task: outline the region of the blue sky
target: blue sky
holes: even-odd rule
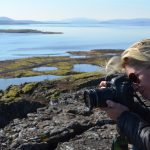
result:
[[[116,19],[138,18],[150,18],[150,0],[0,0],[0,16],[4,16],[16,19],[22,19],[43,20],[60,20],[62,19],[83,17],[97,19],[101,20]]]

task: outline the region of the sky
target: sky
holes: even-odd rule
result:
[[[9,17],[15,19],[26,20],[24,19],[37,20],[61,20],[71,18],[90,18],[100,20],[120,19],[141,18],[150,18],[150,0],[0,0],[0,17],[5,16],[5,17]]]

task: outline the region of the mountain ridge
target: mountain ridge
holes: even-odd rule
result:
[[[106,21],[94,19],[88,18],[74,18],[66,19],[55,21],[51,20],[47,21],[43,21],[27,20],[18,20],[6,17],[0,17],[0,25],[15,24],[64,24],[62,23],[67,24],[99,24],[116,25],[137,25],[144,26],[142,25],[150,26],[150,18],[140,18],[124,19],[120,19],[104,20]]]

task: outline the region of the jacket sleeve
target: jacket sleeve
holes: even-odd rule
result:
[[[122,113],[117,120],[117,125],[120,133],[128,138],[128,139],[137,149],[142,150],[150,150],[150,124],[147,124],[149,123],[143,121],[137,114],[127,111],[126,111]]]
[[[145,121],[150,123],[150,109],[148,108],[144,108],[146,107],[141,106],[141,104],[135,102],[133,108],[132,106],[132,110],[131,111],[137,114],[144,120],[145,120]]]

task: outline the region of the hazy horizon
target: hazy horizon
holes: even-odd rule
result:
[[[25,20],[38,21],[42,21],[40,22],[45,21],[62,21],[74,19],[84,19],[82,20],[87,19],[88,20],[103,21],[109,21],[113,20],[111,21],[116,20],[128,20],[143,19],[150,19],[150,16],[149,18],[147,17],[148,18],[142,17],[144,18],[137,18],[139,17],[135,18],[122,18],[108,19],[99,19],[84,17],[73,17],[71,18],[57,19],[58,20],[54,19],[56,20],[52,19],[42,20],[28,19],[19,19],[13,18],[6,16],[0,16],[0,18],[6,18],[20,21]]]
[[[55,0],[57,1],[49,0],[38,0],[40,1],[34,0],[12,0],[14,1],[6,0],[0,0],[0,15],[2,16],[11,18],[17,20],[35,20],[41,21],[54,20],[54,21],[67,19],[74,18],[86,18],[100,20],[105,20],[124,19],[145,18],[150,18],[150,11],[149,7],[150,5],[150,1],[146,1],[136,0],[132,1],[128,0],[112,0],[108,1],[104,0],[93,0],[95,1],[87,0],[69,0],[71,1],[65,0]]]

